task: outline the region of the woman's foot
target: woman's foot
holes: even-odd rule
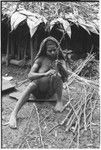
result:
[[[17,127],[17,120],[15,115],[13,114],[12,113],[9,120],[9,124],[10,128],[16,129]]]
[[[57,102],[56,106],[55,107],[55,111],[57,111],[62,112],[63,108],[63,103],[61,102]]]

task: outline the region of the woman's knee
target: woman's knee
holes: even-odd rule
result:
[[[27,86],[28,90],[32,90],[31,91],[35,89],[36,89],[37,86],[35,82],[31,82],[30,84],[29,82],[28,88]]]
[[[52,79],[52,84],[54,89],[61,88],[61,90],[63,86],[63,82],[60,76],[56,75],[58,76],[53,76]]]
[[[52,78],[53,82],[55,80],[56,81],[57,80],[62,81],[62,80],[60,75],[53,75]]]

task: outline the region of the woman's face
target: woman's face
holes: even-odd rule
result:
[[[47,48],[46,53],[47,55],[53,58],[55,58],[57,54],[57,48],[55,44],[53,42],[53,46],[52,43],[50,46],[50,44],[46,46],[46,50]]]

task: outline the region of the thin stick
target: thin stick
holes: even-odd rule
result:
[[[78,130],[77,143],[77,148],[79,148],[79,144],[80,132],[80,127],[79,122],[80,122],[78,117]]]
[[[76,133],[70,143],[68,147],[69,149],[74,139],[77,135],[77,133]]]
[[[73,113],[66,126],[67,126],[66,131],[68,132],[69,129],[73,123],[75,119],[75,114]]]
[[[26,142],[28,146],[28,148],[31,148],[29,144],[27,139],[26,138]]]
[[[50,112],[49,110],[48,116],[47,114],[46,116],[40,123],[40,124],[46,120],[51,114],[53,112],[52,108]]]
[[[85,95],[84,96],[84,129],[87,130],[86,117],[86,113],[85,115],[86,111],[86,104],[87,96],[86,87],[84,86]]]
[[[39,121],[40,120],[38,110],[35,104],[33,104],[36,110],[37,115],[38,119],[38,124],[39,130],[41,141],[43,147],[44,149],[44,144],[42,136],[41,129]]]
[[[78,76],[77,74],[71,71],[68,72],[72,74],[71,76],[74,78],[70,79],[67,80],[69,80],[67,84],[68,85],[70,85],[73,81],[75,78],[79,81],[84,83],[88,85],[90,85],[95,88],[95,86],[98,90],[99,86],[99,82],[98,84],[96,80],[96,82],[86,79],[83,77]]]
[[[93,106],[92,105],[92,101],[90,100],[91,109],[90,122],[90,129],[91,135],[91,139],[93,139],[93,134],[91,120],[92,122],[92,112]]]
[[[63,108],[62,111],[68,106],[70,105],[70,101],[68,101]]]
[[[59,123],[56,125],[51,129],[50,129],[46,135],[50,133],[56,128],[63,125],[67,120],[69,115],[71,114],[72,110],[70,110],[65,119],[60,123]]]
[[[60,124],[61,125],[65,124],[65,123],[67,120],[69,116],[72,112],[72,111],[71,109],[65,118]]]
[[[75,71],[74,73],[78,75],[87,64],[88,62],[94,59],[93,53],[92,55],[87,56],[87,57],[78,67]],[[69,80],[75,75],[72,74],[69,78]]]

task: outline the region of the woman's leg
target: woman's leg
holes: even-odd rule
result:
[[[36,88],[37,87],[35,83],[33,82],[31,82],[27,87],[23,93],[22,92],[22,96],[18,101],[12,113],[11,114],[9,122],[9,126],[12,128],[17,128],[17,120],[16,122],[17,118],[17,114],[18,112],[24,104],[28,99],[31,92],[35,92],[34,91]]]
[[[52,76],[52,81],[53,89],[57,95],[57,102],[55,108],[56,111],[60,111],[61,112],[63,108],[62,95],[63,86],[63,82],[60,76],[56,75]]]

